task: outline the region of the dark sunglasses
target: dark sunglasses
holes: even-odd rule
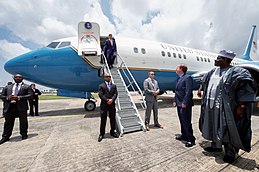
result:
[[[149,74],[152,75],[156,75],[154,74]]]
[[[107,78],[111,78],[111,76],[104,76]]]
[[[19,76],[18,76],[13,77],[16,78],[23,78]]]

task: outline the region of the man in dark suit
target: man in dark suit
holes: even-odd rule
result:
[[[116,125],[116,121],[115,116],[116,112],[115,105],[115,101],[117,97],[118,93],[117,92],[117,88],[115,84],[112,84],[111,79],[111,75],[109,74],[104,74],[104,79],[105,81],[101,84],[99,86],[99,92],[98,94],[101,100],[100,109],[101,119],[100,130],[100,134],[98,138],[98,142],[102,141],[103,137],[104,137],[106,124],[107,118],[107,114],[109,111],[110,124],[111,128],[110,133],[110,135],[116,138],[120,137],[119,136],[117,132],[115,131]]]
[[[9,141],[10,136],[12,135],[12,131],[14,126],[15,118],[17,116],[19,117],[20,127],[20,133],[22,137],[22,139],[27,139],[28,125],[27,115],[28,105],[27,100],[31,98],[33,94],[33,92],[30,86],[25,84],[22,82],[23,78],[21,74],[16,74],[14,77],[15,84],[8,85],[3,89],[2,93],[1,98],[6,100],[5,102],[4,111],[4,115],[5,119],[4,128],[2,136],[2,139],[0,140],[0,144],[2,144],[7,141]]]
[[[33,95],[32,99],[29,99],[30,111],[30,115],[33,116],[34,116],[34,106],[35,108],[35,116],[39,116],[38,109],[38,103],[39,97],[37,96],[41,95],[41,93],[37,88],[36,90],[36,86],[33,82],[33,84],[31,84],[31,87],[33,91]]]
[[[176,73],[180,76],[177,80],[174,99],[173,106],[177,106],[178,117],[179,117],[181,128],[181,135],[176,136],[177,141],[178,140],[184,140],[186,141],[185,146],[187,147],[191,147],[196,144],[195,143],[195,138],[193,135],[193,131],[191,121],[192,112],[193,100],[193,92],[192,94],[193,88],[193,80],[191,76],[187,74],[186,75],[187,70],[187,66],[185,64],[181,64],[177,66]]]
[[[114,61],[116,57],[117,53],[117,49],[115,40],[112,35],[113,34],[109,34],[109,38],[107,40],[106,38],[105,44],[103,50],[105,55],[107,59],[107,62],[110,68],[113,68]]]

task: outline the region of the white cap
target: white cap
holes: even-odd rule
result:
[[[232,51],[226,50],[228,51],[224,50],[221,50],[218,54],[218,56],[224,57],[227,58],[232,59],[237,55]]]

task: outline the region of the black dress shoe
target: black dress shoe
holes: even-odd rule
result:
[[[222,152],[222,148],[206,147],[203,149],[208,152]]]
[[[186,142],[185,145],[187,147],[191,147],[195,145],[195,142]]]
[[[112,133],[109,134],[115,138],[119,138],[119,134],[116,132]]]
[[[24,140],[28,138],[28,135],[22,135],[22,140]]]
[[[99,135],[98,140],[98,142],[101,142],[104,137],[103,135]]]
[[[181,140],[179,141],[185,140],[186,142],[186,138],[182,137],[182,135],[179,135],[174,138],[177,140]]]
[[[162,129],[163,129],[163,126],[161,124],[157,124],[154,126]]]
[[[9,138],[2,138],[0,141],[0,145],[10,140]]]
[[[223,159],[224,162],[229,163],[233,163],[235,161],[235,157],[230,156],[226,155],[225,155]]]

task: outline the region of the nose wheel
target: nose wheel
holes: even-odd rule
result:
[[[91,111],[95,110],[96,106],[96,105],[95,101],[89,99],[89,100],[86,101],[84,105],[85,110],[87,111]]]

